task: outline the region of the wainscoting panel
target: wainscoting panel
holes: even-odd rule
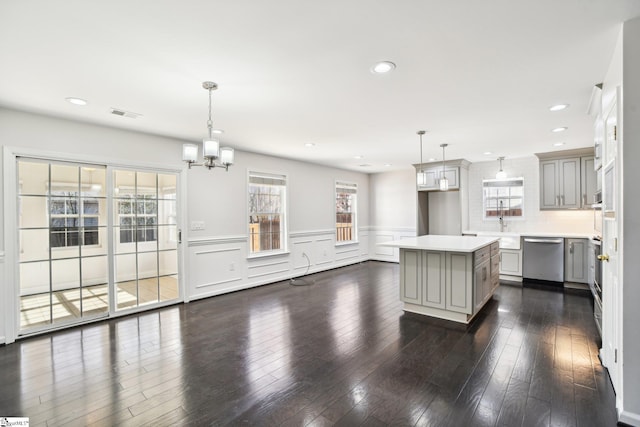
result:
[[[416,237],[416,232],[414,228],[385,228],[371,227],[369,230],[369,255],[368,259],[382,261],[395,262],[399,262],[399,250],[396,248],[381,246],[377,245],[381,243],[403,239]]]
[[[244,264],[242,255],[243,251],[241,246],[216,247],[216,245],[209,246],[197,246],[190,248],[191,260],[190,280],[195,289],[205,288],[237,281],[241,281],[243,277],[242,271]]]
[[[193,300],[249,288],[302,276],[309,268],[309,274],[368,260],[370,251],[370,232],[366,226],[359,231],[359,243],[335,246],[335,229],[291,232],[289,236],[289,253],[270,256],[248,258],[248,240],[246,236],[225,236],[188,240],[187,271],[185,272],[187,300]]]

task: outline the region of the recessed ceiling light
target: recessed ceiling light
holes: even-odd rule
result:
[[[362,159],[365,157],[361,155],[357,155],[353,157],[355,158],[353,159]]]
[[[429,162],[437,160],[436,158],[429,158],[428,160]]]
[[[315,143],[309,142],[308,142],[303,145],[306,147],[314,147],[315,145]]]
[[[383,165],[385,166],[383,167],[389,167],[393,165],[389,163],[387,163]]]
[[[557,147],[565,145],[565,143],[563,142],[558,142],[556,143],[555,143],[552,145]]]
[[[556,133],[565,131],[569,128],[565,127],[560,127],[552,129],[552,132]]]
[[[550,111],[554,112],[563,110],[569,107],[569,104],[556,104],[558,105],[554,105],[549,108]]]
[[[358,166],[363,167],[371,167],[371,165],[369,164],[361,164]]]
[[[87,105],[87,101],[83,99],[79,98],[71,97],[67,97],[69,98],[64,98],[70,103],[76,105],[82,106]]]
[[[378,74],[382,74],[387,73],[393,70],[396,66],[393,62],[387,61],[383,61],[376,63],[371,69],[372,72]]]
[[[490,155],[494,154],[490,151],[487,151],[482,154],[486,155]]]
[[[215,134],[223,134],[224,132],[224,130],[220,129],[212,129],[211,132]]]

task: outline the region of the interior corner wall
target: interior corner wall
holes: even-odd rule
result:
[[[415,169],[409,168],[402,170],[370,175],[370,214],[371,218],[370,237],[370,258],[375,260],[397,262],[399,261],[399,250],[395,248],[379,247],[378,243],[416,236],[416,228],[417,202]]]
[[[640,180],[640,171],[637,164],[640,157],[640,17],[624,23],[623,28],[623,141],[622,155],[623,163],[622,171],[623,177],[623,185],[621,190],[623,203],[623,295],[622,299],[623,309],[623,409],[620,420],[628,424],[640,426],[640,341],[638,337],[638,325],[640,325],[640,312],[637,307],[640,300],[640,265],[637,258],[640,253],[640,200],[638,196],[637,184]]]
[[[154,167],[168,169],[185,170],[186,182],[182,221],[183,231],[182,248],[185,264],[183,279],[186,301],[300,276],[307,271],[315,272],[355,263],[369,259],[369,175],[292,160],[246,152],[236,151],[236,163],[226,172],[220,169],[208,170],[199,166],[187,171],[181,160],[181,140],[155,135],[0,108],[0,145],[43,154],[71,155],[75,158],[100,159],[109,164]],[[252,259],[248,258],[247,191],[247,170],[282,173],[288,176],[289,252],[283,255]],[[358,185],[358,209],[357,213],[358,243],[337,246],[335,240],[335,180],[353,182]],[[16,206],[5,205],[3,195],[0,199],[0,277],[4,277],[5,262],[4,212]],[[4,316],[0,316],[0,343],[5,342],[6,326]],[[6,288],[15,284],[0,282],[0,301],[5,302]],[[189,230],[194,220],[204,226],[199,230]],[[0,170],[0,190],[3,186],[4,170]],[[45,129],[47,138],[41,138]]]

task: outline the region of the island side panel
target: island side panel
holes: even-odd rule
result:
[[[471,253],[463,253],[447,252],[446,287],[446,309],[452,311],[469,314],[473,313],[473,257]]]
[[[405,302],[416,304],[421,304],[422,300],[421,295],[421,278],[422,274],[421,269],[421,250],[405,249],[400,248],[400,299]]]
[[[439,252],[425,251],[422,253],[423,261],[423,266],[422,270],[424,273],[423,286],[424,292],[423,305],[431,307],[445,309],[446,305],[445,299],[446,287],[446,259],[445,252]]]

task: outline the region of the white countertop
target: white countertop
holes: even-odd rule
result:
[[[438,251],[457,252],[473,252],[499,240],[497,237],[481,236],[464,236],[442,235],[425,235],[417,237],[386,242],[378,244],[381,246],[395,247],[405,249],[412,249]]]
[[[493,236],[497,237],[508,236],[540,237],[550,237],[573,238],[579,238],[590,239],[596,233],[581,233],[559,232],[535,231],[502,232],[496,231],[484,231],[464,230],[462,234],[474,234],[478,236]]]

